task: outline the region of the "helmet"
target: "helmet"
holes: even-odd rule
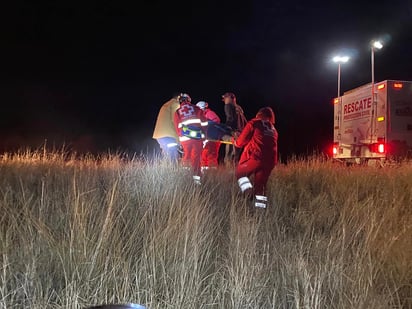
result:
[[[191,98],[188,94],[184,93],[180,93],[177,98],[180,104],[184,102],[186,102],[191,103]]]
[[[208,107],[208,103],[204,101],[200,101],[195,105],[198,107],[203,110],[207,108]]]

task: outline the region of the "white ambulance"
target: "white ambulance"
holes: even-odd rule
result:
[[[334,99],[334,132],[333,159],[356,163],[366,162],[372,159],[383,162],[387,159],[400,159],[412,156],[412,81],[403,81],[387,80],[375,84],[373,95],[371,83],[346,92],[342,96]]]

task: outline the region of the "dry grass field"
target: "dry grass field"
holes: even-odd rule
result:
[[[204,178],[202,186],[195,186],[184,170],[161,161],[137,158],[125,159],[118,155],[76,158],[62,153],[28,152],[2,155],[0,162],[0,308],[82,308],[93,304],[135,302],[151,308],[412,308],[412,166],[407,164],[382,168],[348,167],[315,158],[295,161],[275,168],[269,184],[269,208],[252,216],[245,209],[248,202],[239,194],[233,171],[223,169]]]

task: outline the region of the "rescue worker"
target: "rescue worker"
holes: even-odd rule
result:
[[[274,126],[275,122],[275,116],[273,110],[269,107],[264,107],[259,110],[255,118],[249,121],[237,139],[232,140],[235,146],[244,149],[238,165],[236,169],[236,176],[238,180],[238,184],[242,193],[249,191],[254,192],[254,207],[266,208],[267,204],[266,185],[271,172],[277,163],[278,158],[277,147],[278,133]],[[254,174],[254,187],[249,178],[249,177]]]
[[[212,137],[209,134],[209,129],[215,124],[219,124],[220,120],[219,116],[212,110],[209,107],[208,103],[204,101],[199,101],[196,105],[203,111],[205,116],[209,123],[208,130],[206,134],[206,139],[203,143],[203,148],[201,158],[201,170],[202,172],[210,168],[217,168],[218,164],[218,158],[219,152],[220,142],[216,141],[211,141],[207,139]]]
[[[240,105],[237,104],[237,100],[235,94],[230,92],[226,92],[226,93],[222,95],[222,100],[225,104],[224,108],[226,119],[226,125],[231,127],[235,135],[242,131],[245,126],[247,122],[246,118],[244,114],[243,110]],[[228,144],[226,145],[224,162],[229,165],[233,163],[236,164],[238,163],[242,150],[232,145]]]
[[[176,111],[174,117],[174,125],[184,152],[182,160],[183,167],[191,167],[195,183],[200,184],[200,178],[201,172],[200,163],[204,137],[204,129],[208,124],[207,120],[202,110],[195,105],[191,104],[191,99],[189,95],[185,93],[183,93],[178,96],[178,100],[181,106]]]
[[[159,144],[163,154],[163,156],[177,162],[179,157],[178,146],[178,136],[174,126],[174,115],[176,111],[180,105],[177,99],[177,95],[170,99],[170,100],[163,104],[158,114],[155,126],[153,135],[153,139],[156,139]]]

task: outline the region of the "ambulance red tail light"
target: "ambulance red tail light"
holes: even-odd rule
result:
[[[335,156],[338,154],[339,145],[336,143],[335,143],[332,148],[332,155]]]
[[[372,144],[370,148],[371,152],[382,154],[385,154],[386,152],[386,144],[382,142],[377,142],[379,143]]]

